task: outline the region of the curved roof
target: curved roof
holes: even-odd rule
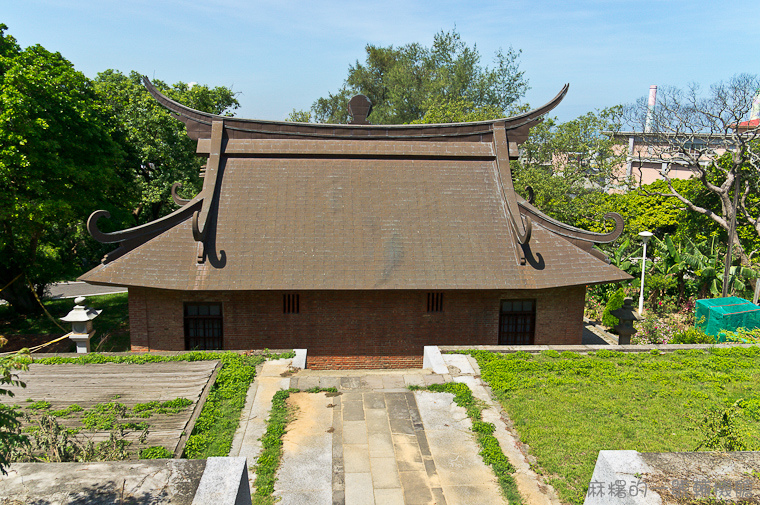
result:
[[[173,199],[181,207],[174,213],[140,227],[108,234],[98,231],[97,221],[108,213],[94,212],[87,227],[98,241],[120,243],[120,247],[105,257],[103,264],[81,277],[86,282],[183,290],[541,289],[562,286],[600,283],[628,279],[628,275],[603,261],[592,249],[593,243],[613,241],[622,231],[622,219],[617,214],[608,216],[616,225],[609,234],[588,233],[547,217],[514,192],[509,160],[518,157],[517,146],[527,138],[529,128],[563,99],[567,86],[545,106],[515,117],[482,122],[438,125],[327,125],[251,120],[223,117],[192,110],[161,95],[146,78],[144,83],[153,96],[188,126],[188,134],[198,140],[198,154],[208,156],[203,190],[191,200]]]

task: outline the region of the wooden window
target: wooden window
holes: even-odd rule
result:
[[[296,292],[291,294],[283,294],[283,313],[288,314],[298,314],[300,311],[300,296]]]
[[[535,300],[501,300],[499,331],[499,345],[532,345],[534,341],[535,328],[536,304]]]
[[[429,292],[427,295],[427,312],[443,312],[443,292]]]
[[[222,307],[221,303],[184,303],[184,316],[185,350],[216,350],[223,349],[223,326]]]

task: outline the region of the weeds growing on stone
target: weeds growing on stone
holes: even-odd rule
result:
[[[275,503],[275,499],[272,495],[276,479],[276,473],[279,467],[282,455],[282,437],[286,432],[286,427],[293,419],[293,412],[286,402],[291,393],[301,392],[296,387],[276,392],[272,400],[272,405],[266,431],[261,440],[262,444],[262,452],[258,459],[254,468],[256,475],[254,485],[256,489],[252,498],[253,505],[270,505]],[[310,393],[337,393],[337,389],[333,387],[327,388],[313,387],[304,391]]]
[[[482,422],[483,402],[474,397],[472,392],[466,384],[454,382],[448,382],[441,384],[434,384],[425,388],[417,386],[410,386],[411,391],[425,389],[436,392],[447,392],[454,395],[454,402],[465,409],[472,422],[472,430],[475,434],[481,449],[479,453],[485,463],[491,466],[497,478],[503,494],[510,504],[518,504],[523,502],[512,474],[516,470],[504,454],[497,439],[494,435],[495,427],[492,423]]]

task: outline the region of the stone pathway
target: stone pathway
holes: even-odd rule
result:
[[[483,463],[465,410],[453,403],[452,394],[408,390],[409,385],[425,386],[454,380],[467,383],[478,397],[490,399],[490,395],[480,382],[472,359],[464,355],[443,355],[451,374],[436,375],[427,370],[404,370],[300,371],[289,378],[282,378],[290,361],[265,362],[249,397],[230,456],[248,456],[249,466],[253,466],[260,451],[259,437],[263,434],[272,396],[279,388],[337,388],[340,393],[293,393],[289,401],[299,410],[283,438],[283,459],[278,473],[275,494],[283,505],[298,504],[352,505],[381,504],[491,505],[504,503],[497,481],[491,469]],[[497,425],[497,437],[510,459],[522,457],[524,465],[518,467],[518,483],[527,503],[555,504],[533,479],[537,479],[507,431],[497,408],[484,410],[484,419]]]
[[[274,394],[279,390],[290,388],[290,379],[282,376],[288,372],[291,360],[284,360],[268,361],[258,368],[255,380],[249,389],[236,433],[231,447],[230,456],[239,456],[246,457],[249,465],[249,480],[252,490],[256,475],[252,470],[261,451],[261,443],[260,438],[266,433],[266,423]]]

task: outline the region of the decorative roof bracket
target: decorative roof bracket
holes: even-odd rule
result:
[[[181,183],[177,182],[172,185],[171,190],[171,195],[173,200],[175,204],[181,207],[189,203],[191,200],[181,198],[176,192],[177,188],[182,187]]]
[[[550,230],[556,234],[575,241],[580,241],[589,243],[589,248],[592,244],[607,243],[614,241],[622,234],[624,227],[624,220],[620,214],[613,212],[606,213],[604,217],[605,219],[614,221],[615,227],[611,232],[605,233],[592,232],[571,226],[556,220],[544,214],[528,201],[520,198],[516,201],[519,207],[519,211],[525,218],[534,220],[542,226]],[[532,188],[529,192],[532,196]]]
[[[515,194],[509,160],[509,145],[504,125],[494,124],[493,139],[496,157],[496,175],[505,213],[517,240],[520,245],[528,245],[532,232],[532,222],[529,216],[522,217]],[[519,247],[519,264],[524,265],[526,261],[524,253]]]
[[[111,233],[105,233],[99,230],[97,223],[101,217],[110,218],[110,213],[105,210],[98,210],[92,213],[88,219],[87,224],[88,233],[96,240],[102,243],[121,243],[118,248],[104,256],[102,262],[107,263],[117,258],[168,229],[187,219],[194,212],[202,206],[203,198],[199,195],[188,202],[184,206],[168,215],[151,222],[135,227]]]
[[[203,188],[199,196],[203,196],[203,204],[200,210],[195,212],[193,215],[192,227],[194,240],[200,242],[204,242],[206,238],[208,230],[210,214],[210,208],[215,197],[220,173],[221,157],[223,150],[224,124],[224,120],[215,120],[212,124],[210,151]]]

